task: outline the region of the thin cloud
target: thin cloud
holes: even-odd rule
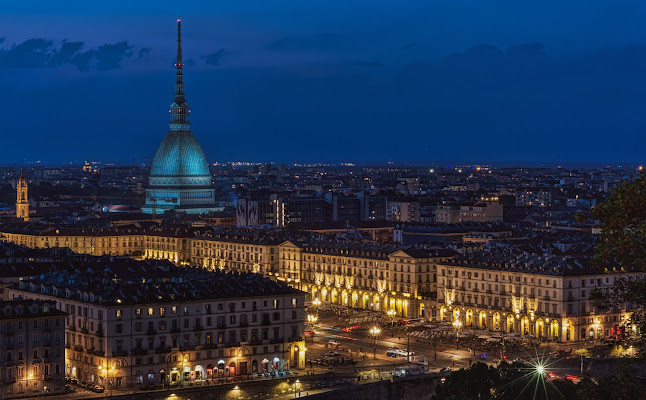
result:
[[[0,50],[0,68],[53,68],[65,65],[74,65],[81,71],[89,71],[94,70],[103,71],[121,68],[123,62],[133,59],[137,61],[148,60],[150,49],[143,48],[138,51],[135,59],[134,47],[126,41],[111,44],[105,44],[93,49],[83,50],[85,43],[80,41],[63,41],[56,45],[52,40],[33,38]],[[0,43],[4,42],[5,38],[0,38]]]
[[[203,55],[200,58],[208,65],[217,66],[221,65],[221,62],[223,58],[232,54],[232,52],[223,48],[222,48],[211,54]]]

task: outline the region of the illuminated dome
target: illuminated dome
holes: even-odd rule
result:
[[[214,190],[211,185],[211,177],[208,163],[200,144],[190,130],[189,114],[191,109],[185,99],[183,79],[183,66],[181,54],[181,22],[178,18],[178,27],[176,77],[174,100],[170,107],[169,131],[164,138],[158,148],[151,167],[145,202],[142,208],[143,213],[160,214],[172,210],[177,212],[194,213],[205,213],[224,210],[216,206]]]
[[[208,177],[208,183],[210,186],[210,173],[206,157],[199,143],[193,134],[188,130],[177,131],[171,130],[165,137],[158,148],[152,164],[150,176],[152,185],[155,185],[159,178],[178,177],[176,178]]]

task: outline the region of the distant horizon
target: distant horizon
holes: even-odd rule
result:
[[[228,164],[271,165],[285,164],[289,167],[300,166],[360,167],[384,167],[445,168],[474,167],[479,166],[495,168],[562,168],[566,169],[577,168],[602,168],[607,167],[621,169],[636,169],[643,164],[636,162],[564,162],[564,163],[520,161],[397,161],[390,162],[378,161],[315,161],[257,161],[234,160],[230,161],[209,161],[209,166],[227,166]],[[126,167],[130,166],[141,167],[150,167],[151,161],[147,163],[135,163],[89,160],[78,161],[78,160],[64,162],[50,162],[38,161],[23,163],[0,163],[0,168],[44,167],[56,168],[82,166],[86,162],[103,166]]]

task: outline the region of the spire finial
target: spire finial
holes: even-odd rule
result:
[[[177,63],[176,65],[178,70],[182,68],[182,64],[181,45],[181,19],[179,15],[178,16],[177,23],[178,27],[177,42]]]
[[[174,99],[174,103],[171,107],[171,119],[170,124],[172,129],[188,129],[190,123],[188,120],[189,107],[185,99],[183,81],[183,67],[181,41],[181,18],[178,14],[177,21],[177,43],[176,76]]]

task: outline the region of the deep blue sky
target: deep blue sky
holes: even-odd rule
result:
[[[532,0],[524,1],[492,0],[326,0],[114,1],[110,2],[27,0],[4,3],[0,19],[0,79],[2,134],[0,162],[89,160],[119,162],[150,160],[167,130],[168,107],[173,92],[176,15],[182,13],[186,93],[192,112],[193,130],[211,161],[427,161],[440,160],[578,162],[643,161],[646,157],[646,0]]]

